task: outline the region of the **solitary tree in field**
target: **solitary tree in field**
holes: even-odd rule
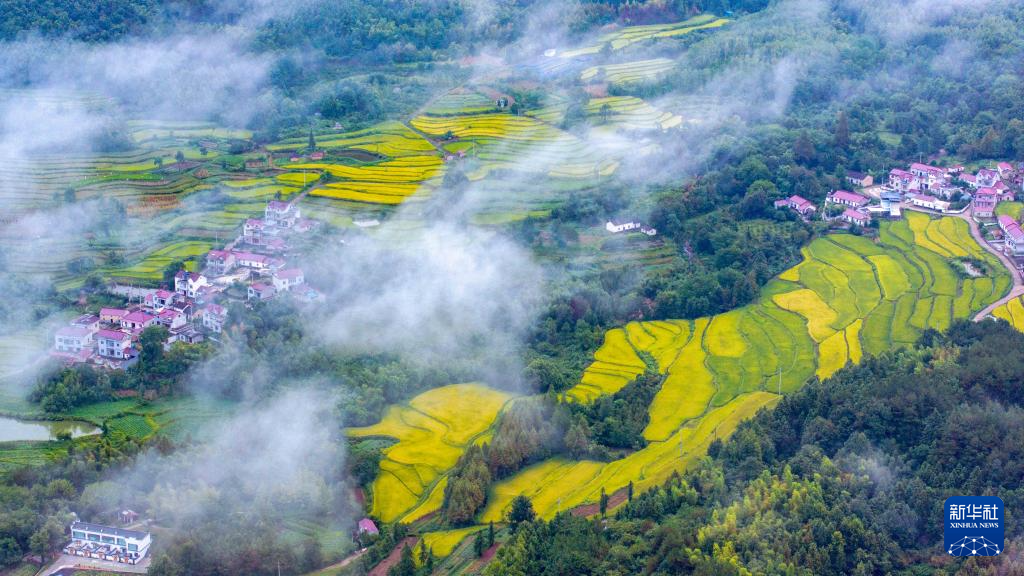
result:
[[[69,187],[64,190],[64,203],[74,203],[76,200],[76,193],[74,188]]]
[[[608,123],[612,114],[612,110],[609,104],[605,103],[600,108],[600,116],[602,123]]]
[[[154,163],[157,168],[162,167],[163,162],[163,158],[161,157],[158,157],[154,158]]]
[[[182,162],[185,160],[185,156],[183,152],[184,151],[178,150],[175,155],[175,158],[178,163]]]
[[[308,143],[308,148],[310,152],[314,151],[316,147],[316,143],[312,127],[311,127],[309,132]]]
[[[633,489],[634,491],[633,483],[631,480],[628,484],[627,491],[627,499],[628,501],[632,501],[633,497]]]
[[[534,520],[536,516],[531,500],[524,495],[520,494],[513,499],[508,516],[509,522],[513,530],[522,522],[530,522]]]
[[[493,520],[489,522],[488,533],[488,547],[493,546],[495,541],[495,533],[494,524]]]
[[[601,516],[604,517],[606,513],[609,500],[608,496],[603,486],[600,492],[600,499],[599,503],[600,511]]]

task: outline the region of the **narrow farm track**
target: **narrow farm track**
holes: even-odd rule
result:
[[[965,212],[951,215],[962,219],[966,222],[973,237],[977,243],[1000,260],[1010,273],[1013,282],[1011,290],[1005,295],[980,311],[973,317],[973,321],[977,322],[986,318],[996,309],[1016,298],[1024,295],[1024,279],[1010,260],[1001,252],[992,247],[984,238],[977,223]],[[935,215],[932,211],[912,206],[906,206],[908,210]]]

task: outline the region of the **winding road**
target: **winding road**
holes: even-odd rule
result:
[[[1020,296],[1024,295],[1024,280],[1016,267],[1005,254],[991,246],[984,238],[976,221],[965,212],[945,215],[961,218],[966,221],[973,237],[981,246],[999,259],[1010,273],[1013,282],[1011,290],[1003,297],[983,309],[973,317],[973,321],[978,322],[989,316],[995,309]],[[934,211],[904,204],[904,209],[935,215]]]

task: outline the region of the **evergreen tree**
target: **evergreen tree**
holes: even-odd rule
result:
[[[837,118],[834,134],[834,145],[838,148],[845,149],[849,146],[850,140],[849,122],[845,111],[840,111]]]
[[[312,127],[311,127],[309,131],[308,144],[308,150],[311,152],[316,149],[316,143]]]
[[[599,501],[600,513],[603,518],[606,514],[609,499],[604,487],[602,487],[600,491],[600,499]]]
[[[513,499],[508,515],[509,523],[514,531],[521,522],[530,522],[534,520],[536,516],[531,500],[524,495],[520,494]]]

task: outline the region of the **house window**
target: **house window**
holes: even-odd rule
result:
[[[117,544],[120,546],[125,546],[126,544],[126,543],[125,539],[121,538],[118,538],[117,540]]]
[[[128,550],[133,552],[137,552],[138,550],[138,546],[135,544],[128,544]]]
[[[100,539],[99,535],[95,534],[89,534],[87,538],[91,541],[96,542],[100,541]]]
[[[73,538],[82,540],[86,539],[86,534],[83,532],[77,531],[73,531]]]
[[[110,544],[113,544],[115,540],[112,536],[102,536],[102,542]]]

